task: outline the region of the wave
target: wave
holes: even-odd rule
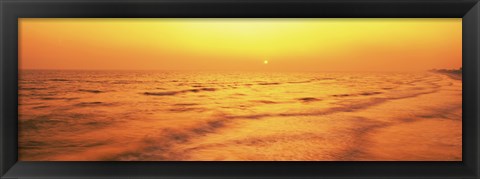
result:
[[[84,89],[80,89],[76,91],[82,92],[93,93],[104,93],[104,91],[98,90],[92,90]]]
[[[61,82],[66,82],[71,80],[63,79],[59,79],[55,78],[53,79],[48,80],[50,81]]]
[[[279,85],[282,83],[274,82],[261,82],[256,84],[260,85]]]
[[[290,81],[286,83],[295,84],[310,83],[314,81],[313,78],[312,80],[298,81]]]
[[[118,161],[127,160],[176,160],[186,158],[186,154],[181,151],[171,150],[175,145],[185,143],[196,137],[212,133],[225,126],[225,120],[215,120],[199,124],[195,127],[186,129],[179,129],[167,128],[159,130],[157,133],[149,135],[144,137],[138,147],[134,150],[129,150],[109,156],[103,158],[102,160]]]
[[[80,99],[81,98],[73,97],[42,97],[37,99],[44,100],[63,100],[68,101]]]
[[[306,97],[302,98],[297,98],[297,100],[305,103],[308,103],[317,101],[321,101],[322,100],[317,98],[311,97]]]
[[[384,93],[375,91],[373,92],[365,92],[353,94],[338,94],[332,95],[330,96],[337,97],[345,97],[360,96],[368,96],[382,94]]]
[[[259,103],[266,104],[276,104],[279,103],[274,101],[268,100],[252,100],[251,102]]]
[[[173,108],[169,109],[169,111],[174,112],[188,112],[192,111],[201,112],[207,111],[207,109],[196,107],[176,107],[178,108]]]
[[[169,91],[165,92],[146,92],[142,93],[145,95],[152,96],[168,96],[175,95],[180,93],[182,92],[176,91]]]
[[[108,103],[96,101],[92,102],[82,102],[74,104],[73,106],[80,107],[85,107],[100,106],[111,106],[115,104],[116,103]]]
[[[127,80],[118,80],[109,82],[111,84],[131,84],[135,81]]]
[[[196,89],[184,90],[184,92],[194,92],[197,93],[195,92],[208,91],[215,91],[218,89],[214,88],[200,88]]]
[[[45,116],[39,116],[32,119],[26,120],[21,120],[19,121],[20,125],[19,124],[20,130],[24,129],[29,130],[37,130],[44,129],[47,125],[49,128],[56,125],[64,124],[68,124],[68,122],[64,120],[52,119],[51,117]]]
[[[35,106],[31,108],[33,109],[42,109],[52,107],[47,105],[43,105],[41,106]]]
[[[176,106],[191,106],[200,105],[197,103],[179,103],[175,104],[172,105]]]
[[[21,87],[18,89],[23,90],[45,90],[50,88],[35,87]]]
[[[145,92],[142,94],[149,96],[170,96],[180,94],[191,92],[196,93],[204,91],[210,92],[218,90],[215,88],[198,88],[196,89],[183,90],[177,91],[172,91],[154,92]]]
[[[374,95],[381,94],[383,93],[381,92],[362,92],[364,93],[359,93],[359,95],[366,96]]]

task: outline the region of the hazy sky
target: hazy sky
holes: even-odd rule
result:
[[[387,71],[426,70],[434,68],[461,68],[461,31],[461,19],[296,19],[90,19],[84,18],[80,19],[66,18],[61,19],[21,18],[19,22],[19,63],[21,69],[51,69],[164,70],[230,70],[241,71],[245,70],[262,71]],[[268,64],[263,63],[268,59]]]

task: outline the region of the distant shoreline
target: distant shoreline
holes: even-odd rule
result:
[[[462,78],[462,73],[460,72],[434,72],[436,73],[443,74],[455,80],[460,80],[461,82]]]
[[[460,80],[461,82],[462,78],[462,67],[458,68],[460,69],[433,69],[428,71],[432,72],[446,75],[449,77],[455,80]]]

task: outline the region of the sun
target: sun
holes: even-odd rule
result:
[[[264,64],[268,64],[269,63],[267,59],[266,61],[265,59]]]

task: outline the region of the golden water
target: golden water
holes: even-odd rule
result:
[[[461,80],[454,80],[443,74],[429,73],[273,73],[241,72],[166,72],[144,71],[55,71],[25,70],[20,72],[19,91],[19,159],[23,161],[89,161],[146,160],[150,161],[245,160],[274,160],[331,161],[346,160],[350,161],[367,160],[461,160],[462,88]]]

